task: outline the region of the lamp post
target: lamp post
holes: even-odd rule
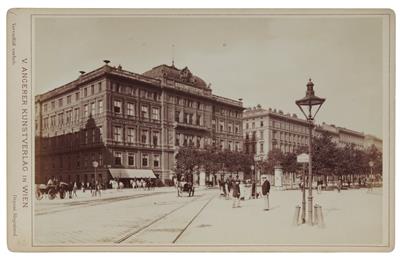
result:
[[[256,174],[255,165],[251,165],[250,167],[254,176],[254,180],[256,183]]]
[[[95,189],[94,187],[95,191],[94,190],[96,196],[97,191],[97,182],[96,184],[97,180],[97,176],[96,171],[97,171],[98,163],[97,161],[93,161],[92,164],[93,168],[94,166],[94,172],[95,170],[94,175],[95,179],[94,180],[94,185]]]
[[[325,100],[326,99],[315,96],[314,89],[313,90],[314,85],[310,77],[308,84],[307,82],[307,87],[306,96],[299,100],[295,101],[296,104],[304,115],[307,120],[309,127],[309,138],[308,142],[309,166],[308,182],[309,186],[308,201],[308,224],[312,226],[313,208],[312,183],[312,130],[314,125],[313,122],[315,117]],[[316,109],[313,113],[313,107],[316,107]],[[308,112],[308,114],[305,113]]]
[[[372,192],[373,184],[372,176],[373,174],[373,170],[374,162],[371,160],[372,161],[368,161],[370,162],[368,163],[370,167],[370,178],[371,184],[370,187],[371,185],[371,190]]]

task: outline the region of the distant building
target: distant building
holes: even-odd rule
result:
[[[281,110],[263,109],[260,105],[256,107],[246,109],[243,114],[244,152],[251,154],[255,154],[255,159],[266,159],[269,151],[273,149],[279,149],[283,152],[294,152],[299,147],[308,145],[308,138],[309,134],[307,121],[299,118],[294,114],[284,114]]]
[[[382,142],[382,139],[377,138],[376,136],[370,135],[365,135],[364,142],[364,148],[368,148],[374,145],[381,153],[383,148]]]
[[[273,149],[279,149],[283,152],[295,152],[297,148],[304,146],[308,146],[309,129],[307,121],[299,118],[294,114],[285,113],[281,110],[263,109],[259,104],[258,106],[246,109],[243,114],[244,151],[250,154],[254,154],[256,160],[266,159],[269,151]],[[379,138],[349,129],[323,123],[320,125],[315,125],[313,132],[313,136],[320,136],[324,133],[328,133],[332,139],[339,147],[343,147],[347,144],[354,144],[356,148],[361,149],[365,148],[373,144],[377,146],[378,149],[382,149],[382,142]]]
[[[89,73],[82,72],[78,78],[69,83],[37,96],[35,100],[36,140],[35,152],[36,174],[36,183],[43,183],[53,176],[65,181],[75,181],[82,182],[93,181],[95,176],[92,161],[100,163],[97,169],[97,178],[105,182],[119,174],[147,174],[142,171],[152,170],[162,181],[174,175],[175,155],[181,146],[190,146],[202,148],[209,144],[225,149],[240,151],[242,147],[243,136],[242,127],[242,102],[214,95],[210,87],[200,78],[192,74],[188,68],[179,69],[174,66],[160,65],[142,75],[123,70],[121,66],[112,67],[107,64]],[[116,169],[120,173],[112,174]]]

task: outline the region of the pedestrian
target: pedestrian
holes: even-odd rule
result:
[[[253,179],[252,184],[251,196],[254,200],[255,199],[257,198],[256,185],[255,179],[254,181]]]
[[[317,192],[318,194],[321,193],[322,189],[322,185],[323,183],[321,179],[318,179],[317,184]]]
[[[337,183],[337,187],[338,193],[340,193],[342,186],[342,181],[340,178]]]
[[[233,204],[232,208],[235,208],[240,207],[240,181],[238,180],[232,182],[232,186],[231,191],[232,189]]]
[[[77,197],[77,193],[75,192],[79,189],[78,188],[76,180],[73,185],[73,196]]]
[[[230,193],[229,189],[229,185],[228,181],[225,181],[224,186],[224,191],[226,200],[227,199],[229,199],[229,191]]]
[[[262,196],[264,199],[264,210],[267,211],[269,210],[269,199],[270,187],[270,183],[267,179],[263,182],[261,190]]]

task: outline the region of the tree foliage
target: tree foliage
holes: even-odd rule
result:
[[[382,153],[374,146],[371,147],[365,150],[358,149],[354,144],[349,144],[341,147],[336,144],[328,133],[324,133],[319,137],[314,137],[312,147],[312,165],[314,174],[325,175],[339,175],[362,174],[369,174],[370,170],[369,163],[371,160],[374,164],[372,168],[373,173],[378,174],[382,174]],[[300,170],[300,166],[297,162],[297,155],[304,153],[308,153],[308,147],[298,148],[295,153],[283,153],[278,149],[274,149],[269,152],[267,159],[260,164],[262,167],[262,173],[273,173],[275,166],[280,164],[285,172],[295,172]]]
[[[192,173],[199,170],[200,168],[204,168],[206,171],[214,174],[221,170],[231,172],[243,172],[247,173],[250,172],[250,167],[253,163],[251,154],[250,156],[242,152],[230,151],[226,150],[222,151],[214,147],[207,147],[203,149],[200,149],[192,147],[181,147],[176,156],[176,169],[177,173]]]

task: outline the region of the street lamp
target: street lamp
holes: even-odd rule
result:
[[[371,188],[371,192],[372,190],[372,188],[373,184],[372,186],[373,180],[372,179],[373,173],[373,169],[374,163],[371,159],[371,161],[368,162],[370,163],[368,163],[370,167],[370,176],[371,186],[370,184]]]
[[[97,179],[96,170],[97,172],[98,162],[97,161],[93,161],[92,164],[93,168],[94,166],[94,172],[95,170],[94,175],[95,179],[94,183],[95,185],[95,189],[97,187],[96,183]]]
[[[310,78],[307,84],[307,89],[305,97],[299,100],[295,101],[296,104],[300,109],[304,115],[308,122],[309,126],[309,172],[308,181],[309,186],[308,205],[308,225],[312,225],[313,200],[312,193],[312,130],[314,125],[313,122],[315,117],[325,100],[326,99],[315,96],[313,87],[315,86]],[[313,107],[317,110],[313,112]],[[308,111],[308,114],[305,113]]]

